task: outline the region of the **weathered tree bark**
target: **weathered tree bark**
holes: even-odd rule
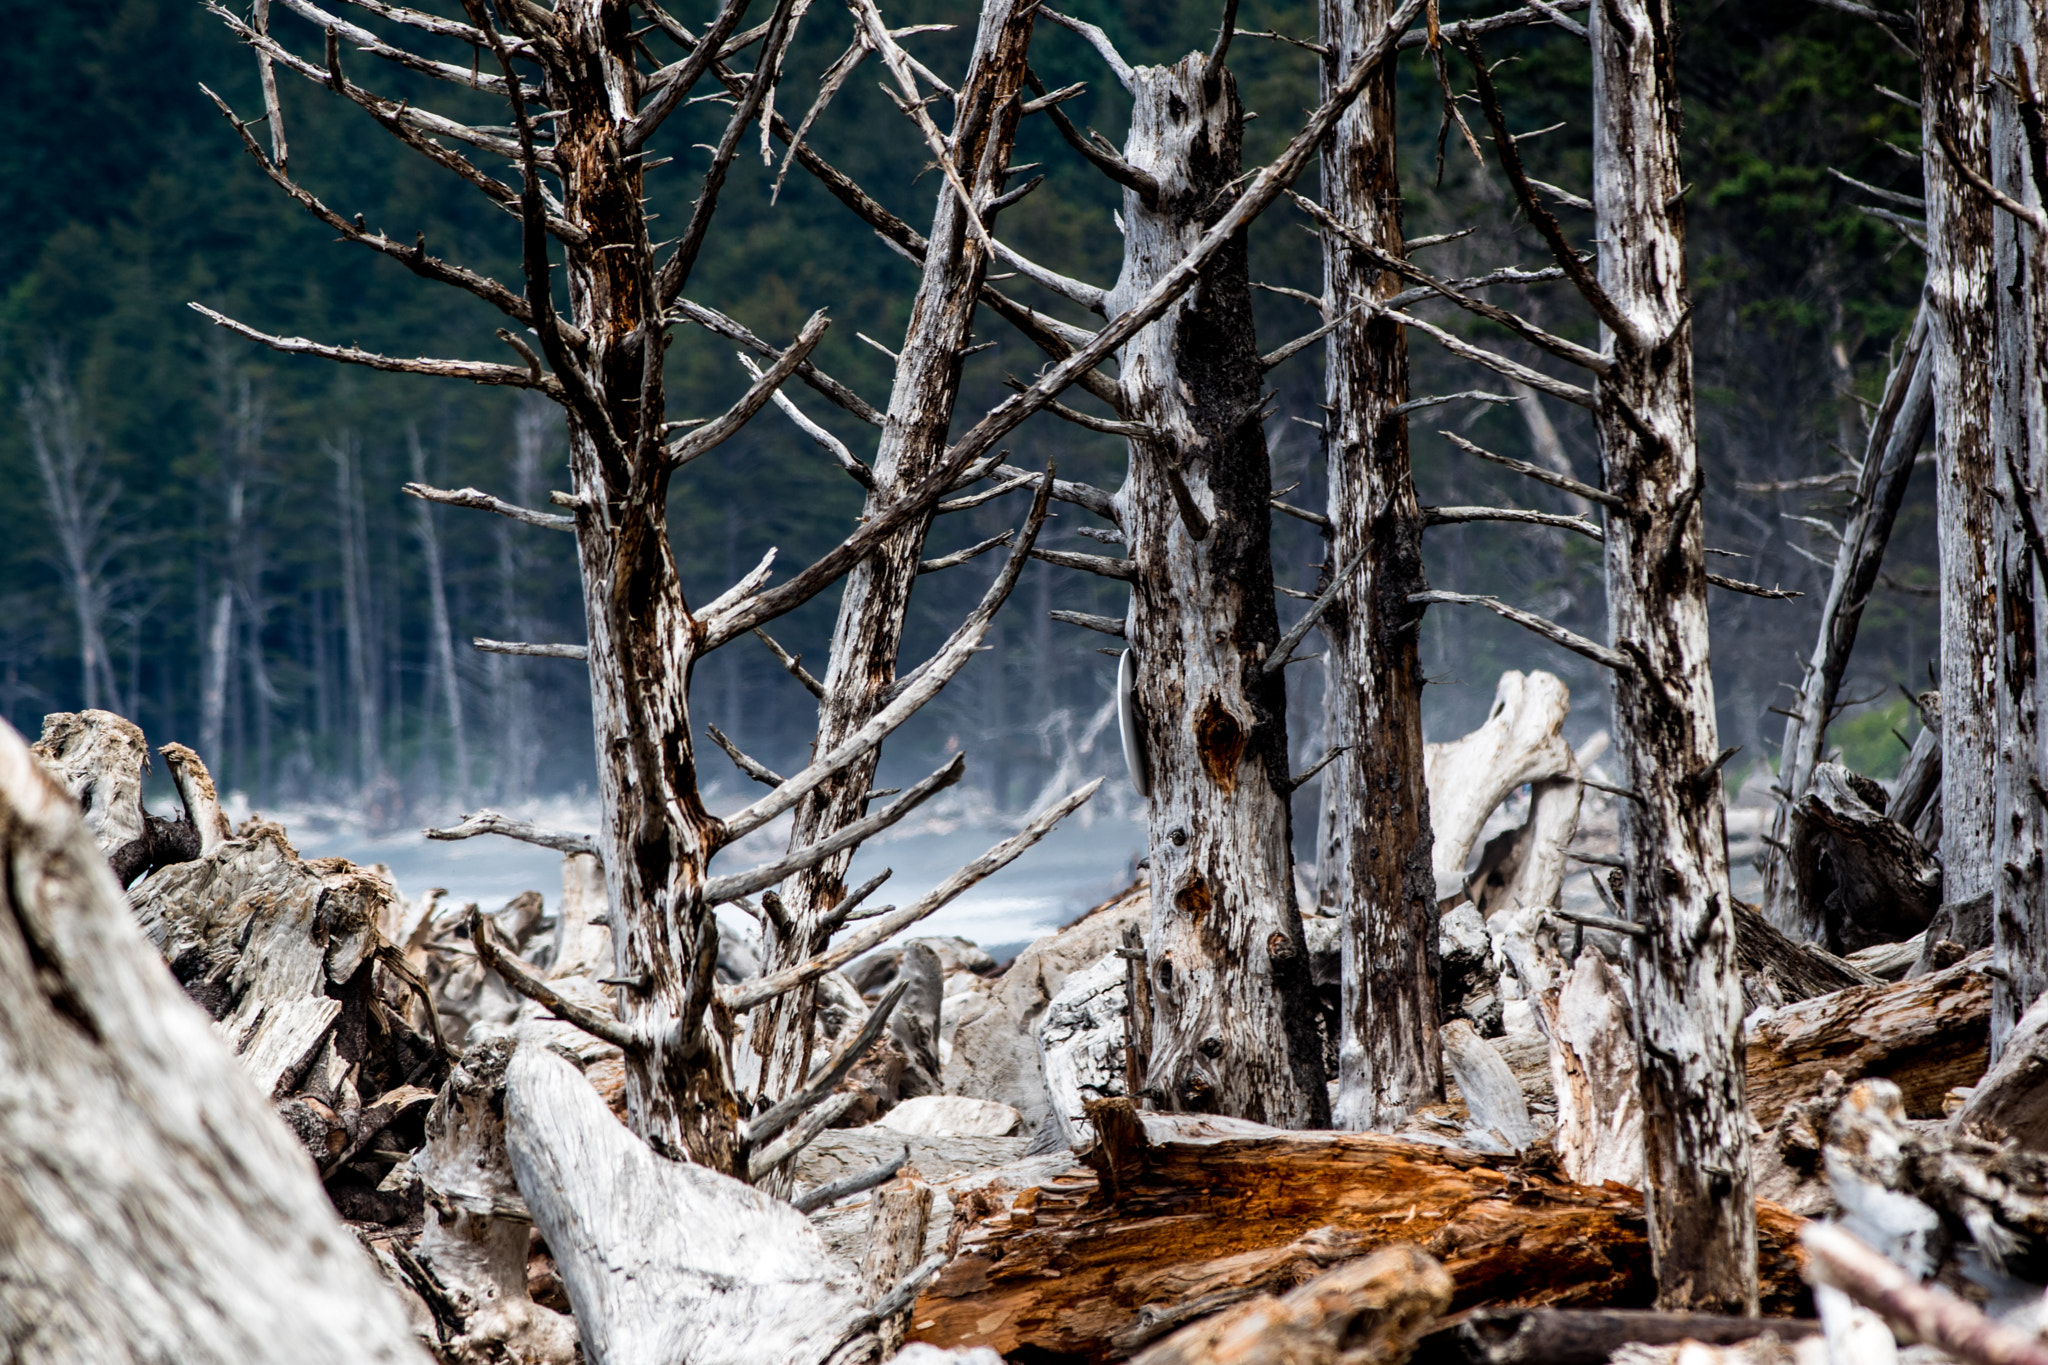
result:
[[[1994,211],[1988,200],[1963,183],[1939,154],[1944,137],[1976,169],[1988,164],[1990,47],[1983,0],[1922,0],[1919,11],[1927,239],[1927,295],[1930,312],[1937,457],[1937,524],[1940,554],[1942,741],[1942,900],[1960,901],[1992,888],[1995,878],[1995,769],[1997,749],[1997,662],[2000,657],[1997,548],[2002,542],[1994,491],[2002,477],[1991,427],[1998,339],[1993,253]]]
[[[1518,1161],[1376,1135],[1281,1132],[1236,1120],[1128,1113],[1125,1129],[1098,1117],[1105,1138],[1080,1167],[1012,1189],[998,1181],[956,1196],[955,1257],[928,1287],[913,1314],[912,1337],[943,1345],[974,1341],[1011,1356],[1029,1348],[1096,1361],[1119,1359],[1177,1326],[1395,1242],[1416,1245],[1441,1261],[1455,1282],[1454,1310],[1503,1301],[1529,1305],[1646,1306],[1654,1293],[1639,1196],[1627,1190],[1581,1187]],[[1765,1205],[1766,1302],[1777,1312],[1790,1307],[1802,1293],[1793,1245],[1798,1220]]]
[[[1736,901],[1736,947],[1743,988],[1745,1014],[1760,1008],[1772,1008],[1856,986],[1876,984],[1877,978],[1811,943],[1797,941],[1776,930],[1756,908]]]
[[[1668,0],[1615,0],[1592,9],[1594,144],[1593,192],[1612,366],[1599,380],[1597,419],[1606,489],[1622,501],[1606,517],[1605,561],[1611,643],[1629,662],[1615,679],[1616,734],[1626,782],[1638,799],[1624,803],[1623,841],[1627,911],[1648,933],[1637,942],[1634,968],[1640,1037],[1650,1240],[1656,1258],[1660,1307],[1753,1313],[1757,1302],[1756,1241],[1740,1054],[1742,995],[1736,964],[1709,639],[1700,501],[1703,476],[1696,449],[1673,19]]]
[[[1432,1257],[1412,1246],[1390,1246],[1359,1261],[1331,1269],[1280,1297],[1264,1296],[1187,1327],[1136,1356],[1136,1365],[1400,1365],[1452,1300],[1451,1276]]]
[[[1846,954],[1878,943],[1903,941],[1926,929],[1940,904],[1941,868],[1905,827],[1887,817],[1882,808],[1883,790],[1837,763],[1822,763],[1810,775],[1808,790],[1795,806],[1789,830],[1790,885],[1781,903],[1781,923],[1794,924],[1796,937],[1820,940],[1832,954]]]
[[[331,1208],[301,1150],[145,942],[68,794],[35,763],[18,734],[0,723],[0,1034],[0,1262],[9,1268],[0,1297],[0,1350],[23,1363],[264,1360],[425,1362],[396,1300]]]
[[[1981,953],[1940,973],[1894,984],[1857,987],[1779,1008],[1752,1019],[1746,1039],[1749,1110],[1766,1130],[1775,1124],[1787,1105],[1816,1094],[1826,1073],[1833,1070],[1848,1081],[1877,1076],[1895,1083],[1906,1097],[1907,1112],[1915,1117],[1942,1117],[1944,1098],[1952,1087],[1972,1085],[1986,1070],[1991,979],[1983,970],[1989,956]]]
[[[1252,322],[1245,242],[1241,234],[1202,271],[1199,284],[1171,311],[1128,341],[1119,357],[1126,416],[1158,433],[1131,441],[1129,475],[1114,499],[1134,578],[1126,631],[1134,663],[1134,697],[1149,777],[1152,908],[1145,944],[1153,1008],[1146,1088],[1164,1108],[1231,1115],[1292,1127],[1323,1127],[1330,1119],[1316,1012],[1292,875],[1284,668],[1271,654],[1279,640],[1270,551],[1270,468],[1260,412],[1262,372]],[[1226,210],[1241,167],[1242,106],[1228,68],[1198,52],[1169,67],[1136,67],[1129,78],[1135,103],[1124,159],[1153,178],[1155,194],[1126,189],[1124,267],[1105,304],[1110,317],[1129,310],[1178,265]]]
[[[871,514],[928,477],[944,457],[960,383],[962,364],[989,264],[986,246],[968,230],[968,213],[955,189],[943,181],[876,454],[866,511]],[[824,678],[814,751],[825,754],[869,722],[895,680],[908,606],[932,516],[927,511],[889,538],[847,576]],[[982,11],[973,54],[954,106],[957,112],[950,150],[984,227],[993,233],[997,215],[988,206],[1003,192],[1020,113],[1035,12],[1017,0],[988,0]],[[793,877],[783,895],[796,933],[770,936],[769,970],[794,964],[825,948],[834,926],[832,912],[844,896],[851,849]],[[763,1055],[762,1092],[773,1097],[799,1089],[810,1068],[815,1002],[810,987],[802,987],[767,1007],[754,1025],[753,1044]],[[797,805],[790,837],[792,850],[830,835],[865,815],[879,758],[873,752]]]
[[[345,432],[325,447],[336,468],[336,505],[341,517],[339,529],[347,690],[354,704],[357,782],[366,789],[383,773],[380,693],[368,618],[367,585],[368,568],[358,444],[353,436]]]
[[[2048,270],[2048,131],[2043,127],[2042,58],[2048,51],[2048,19],[2038,5],[2012,0],[1987,0],[1991,84],[1982,94],[1989,104],[1989,180],[2012,204],[2033,215],[2032,222],[2001,208],[1992,222],[1997,373],[1993,382],[1992,438],[1999,460],[1996,508],[1999,539],[1993,550],[1998,578],[1997,756],[1993,866],[1994,987],[1991,1048],[1996,1059],[2024,1011],[2048,988],[2048,806],[2044,806],[2044,759],[2048,759],[2048,616],[2042,491],[2048,480]]]
[[[1584,1185],[1597,1185],[1610,1180],[1634,1188],[1642,1187],[1644,1166],[1643,1113],[1636,1078],[1639,1067],[1631,1007],[1620,978],[1597,950],[1586,948],[1556,990],[1537,997],[1547,1028],[1559,1124],[1554,1143],[1564,1175]]]
[[[1526,1151],[1540,1136],[1531,1120],[1521,1085],[1500,1053],[1479,1035],[1468,1019],[1447,1020],[1441,1031],[1445,1062],[1454,1075],[1468,1112],[1469,1128],[1493,1134],[1511,1151]]]
[[[1337,1126],[1354,1129],[1391,1126],[1444,1093],[1438,1040],[1437,884],[1431,876],[1432,816],[1424,774],[1418,641],[1424,608],[1407,600],[1427,587],[1421,549],[1422,520],[1410,470],[1406,419],[1395,411],[1407,398],[1407,353],[1403,330],[1389,318],[1353,311],[1389,297],[1402,284],[1329,233],[1323,237],[1325,319],[1343,319],[1325,343],[1326,451],[1329,481],[1327,570],[1339,592],[1321,621],[1327,643],[1325,729],[1329,744],[1347,746],[1324,775],[1325,821],[1337,838],[1322,849],[1324,891],[1338,908],[1342,964]],[[1395,79],[1391,69],[1377,75],[1323,145],[1320,173],[1324,206],[1339,222],[1393,256],[1405,256],[1396,154]],[[1343,79],[1395,6],[1387,0],[1319,0],[1324,90]]]
[[[1777,808],[1771,833],[1778,847],[1790,846],[1794,804],[1804,797],[1824,753],[1825,736],[1860,624],[1933,411],[1933,358],[1925,308],[1917,316],[1890,374],[1879,406],[1871,421],[1852,507],[1844,527],[1819,633],[1798,698],[1799,717],[1786,719],[1777,784],[1788,794]],[[1797,912],[1799,898],[1793,872],[1783,853],[1774,851],[1765,868],[1764,911],[1775,927],[1811,940],[1817,937],[1811,920]]]
[[[1959,1132],[1987,1129],[1998,1139],[2012,1138],[2029,1151],[2048,1149],[2048,997],[2037,1001],[2007,1036],[2004,1047],[1986,1073],[1973,1086],[1967,1099],[1952,1121]]]
[[[871,1197],[868,1246],[860,1268],[865,1292],[870,1301],[882,1298],[923,1260],[926,1235],[935,1196],[930,1185],[906,1175],[878,1188]],[[904,1325],[899,1315],[880,1325],[883,1356],[893,1354],[903,1341]]]

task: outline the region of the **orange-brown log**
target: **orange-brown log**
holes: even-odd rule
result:
[[[1655,1296],[1640,1195],[1615,1184],[1595,1189],[1571,1184],[1542,1160],[1488,1155],[1366,1133],[1290,1132],[1232,1120],[1130,1113],[1128,1101],[1100,1101],[1090,1109],[1102,1141],[1065,1174],[1010,1189],[999,1180],[957,1196],[951,1261],[916,1304],[910,1337],[943,1346],[984,1344],[1002,1353],[1093,1362],[1123,1359],[1169,1330],[1257,1295],[1282,1292],[1337,1264],[1399,1242],[1418,1246],[1441,1262],[1455,1280],[1454,1310],[1499,1303],[1601,1307],[1647,1307]],[[1758,1205],[1765,1311],[1791,1313],[1803,1300],[1795,1217],[1770,1204]]]

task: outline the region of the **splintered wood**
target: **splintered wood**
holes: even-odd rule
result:
[[[1454,1309],[1497,1303],[1644,1306],[1655,1296],[1640,1195],[1624,1188],[1576,1186],[1533,1163],[1368,1134],[1290,1132],[1234,1121],[1133,1113],[1125,1101],[1108,1101],[1090,1109],[1103,1139],[1073,1170],[1012,1189],[1000,1180],[957,1196],[951,1260],[913,1310],[911,1337],[941,1345],[985,1344],[1006,1355],[1026,1348],[1098,1361],[1120,1359],[1181,1324],[1260,1294],[1285,1289],[1332,1265],[1394,1243],[1410,1243],[1437,1258],[1454,1279]],[[1794,1243],[1798,1220],[1771,1205],[1758,1207],[1765,1302],[1772,1311],[1788,1311],[1802,1292]]]

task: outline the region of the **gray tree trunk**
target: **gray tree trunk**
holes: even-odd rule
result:
[[[440,693],[438,700],[450,732],[455,768],[454,790],[459,801],[466,801],[470,786],[470,764],[460,683],[456,667],[441,548],[431,502],[414,500],[415,532],[425,561],[429,594],[433,689]],[[426,482],[426,461],[415,426],[407,429],[413,481]]]
[[[930,476],[944,455],[976,307],[988,269],[987,251],[970,232],[959,195],[943,182],[872,471],[875,483],[866,500],[869,515]],[[895,679],[908,606],[932,515],[915,517],[847,575],[824,678],[814,752],[828,753],[870,721]],[[953,157],[991,232],[995,218],[984,207],[1002,191],[1016,132],[1034,12],[1016,0],[989,0],[982,10],[974,53],[956,105]],[[845,894],[851,849],[791,878],[783,892],[796,932],[769,944],[768,970],[789,966],[825,949],[831,934],[831,913]],[[812,987],[806,985],[765,1007],[754,1034],[763,1058],[763,1093],[793,1093],[810,1069],[815,1005]],[[827,836],[865,815],[880,755],[872,751],[797,806],[790,838],[793,849]]]
[[[1388,318],[1362,315],[1337,327],[1325,344],[1330,537],[1327,572],[1346,576],[1321,625],[1329,647],[1325,701],[1327,743],[1347,747],[1325,773],[1326,860],[1335,862],[1334,899],[1341,920],[1342,1000],[1336,1126],[1357,1129],[1391,1126],[1444,1093],[1438,1029],[1437,895],[1431,868],[1432,837],[1420,717],[1422,681],[1418,642],[1423,607],[1407,600],[1427,588],[1422,557],[1422,520],[1410,470],[1406,420],[1394,411],[1407,397],[1407,355],[1403,330]],[[1342,223],[1397,258],[1404,253],[1396,148],[1394,72],[1377,75],[1323,146],[1321,177],[1324,207]],[[1320,0],[1320,39],[1332,54],[1323,67],[1325,92],[1344,77],[1396,7],[1387,1]],[[1334,233],[1324,235],[1325,317],[1342,318],[1399,290],[1399,279],[1356,257]]]
[[[367,568],[357,443],[352,435],[345,433],[325,447],[336,468],[337,505],[341,518],[340,534],[346,686],[353,703],[358,782],[366,789],[382,771],[378,681],[372,660],[372,646],[367,628],[368,606],[366,600]]]
[[[1992,491],[2002,475],[1991,429],[1995,358],[1999,351],[1994,300],[1993,210],[1989,201],[1955,174],[1940,153],[1942,135],[1979,171],[1989,163],[1989,120],[1985,87],[1990,71],[1984,0],[1923,0],[1920,10],[1928,278],[1934,357],[1933,387],[1937,430],[1937,504],[1941,591],[1942,825],[1943,901],[1958,902],[1991,890],[1994,884],[1998,629],[1998,512]]]
[[[2043,487],[2048,484],[2048,312],[2048,222],[2025,223],[2011,212],[1997,211],[1992,226],[1997,342],[1991,416],[1994,448],[2003,455],[1997,475],[1999,539],[1994,547],[1998,577],[1997,774],[1993,901],[1993,988],[1991,1056],[1999,1058],[2020,1018],[2048,986],[2048,809],[2044,809],[2044,706],[2048,706],[2048,598],[2042,561]],[[2037,2],[1989,0],[1989,59],[1995,83],[1989,91],[1989,179],[2005,196],[2039,216],[2048,193],[2048,149],[2042,145],[2041,60],[2048,47],[2048,17]],[[1975,188],[1957,188],[1959,193],[1983,197]]]
[[[1134,577],[1127,626],[1150,799],[1151,912],[1145,947],[1154,1010],[1145,1088],[1166,1109],[1219,1113],[1290,1127],[1326,1127],[1329,1113],[1309,968],[1292,882],[1284,669],[1265,667],[1279,638],[1270,553],[1270,465],[1259,411],[1262,373],[1254,338],[1244,240],[1241,235],[1212,260],[1189,295],[1122,347],[1119,380],[1128,417],[1160,434],[1132,441],[1128,478],[1114,498]],[[1124,159],[1157,180],[1156,203],[1129,189],[1124,196],[1125,263],[1106,306],[1112,318],[1133,306],[1182,259],[1226,208],[1240,168],[1243,112],[1231,74],[1198,52],[1169,67],[1139,67],[1132,74],[1135,103]]]
[[[96,442],[87,425],[80,399],[59,358],[54,353],[46,359],[34,381],[21,387],[21,408],[43,489],[43,497],[77,631],[83,708],[124,710],[103,634],[110,587],[108,573],[116,541],[106,523],[114,492],[100,475]]]
[[[1623,501],[1607,514],[1605,552],[1610,639],[1631,665],[1616,674],[1614,700],[1621,761],[1635,801],[1625,803],[1622,845],[1628,913],[1646,930],[1634,957],[1650,1240],[1661,1306],[1754,1314],[1758,1303],[1757,1250],[1741,1045],[1742,1000],[1727,872],[1723,793],[1711,671],[1686,269],[1674,24],[1668,0],[1609,0],[1592,10],[1595,205],[1600,249],[1599,282],[1631,336],[1602,335],[1611,344],[1612,368],[1598,383],[1598,420],[1605,488]]]
[[[207,1365],[270,1360],[425,1363],[397,1300],[331,1206],[306,1155],[148,945],[71,798],[31,757],[19,734],[0,722],[0,1078],[0,1352],[23,1365],[176,1361]]]

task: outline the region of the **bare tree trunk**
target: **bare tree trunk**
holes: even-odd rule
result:
[[[429,593],[433,686],[440,694],[439,701],[450,731],[455,767],[455,792],[459,801],[466,801],[470,786],[470,766],[459,677],[456,668],[441,548],[431,502],[415,500],[416,533],[426,564]],[[415,426],[409,426],[407,434],[414,481],[426,482],[426,461]]]
[[[1993,901],[1993,995],[1990,1056],[1999,1058],[2022,1015],[2048,986],[2048,809],[2044,809],[2044,707],[2048,707],[2048,590],[2044,587],[2042,490],[2048,478],[2048,307],[2048,218],[2041,217],[2048,191],[2048,132],[2043,125],[2041,60],[2048,47],[2048,19],[2038,4],[1990,0],[1990,180],[2010,201],[2035,215],[2031,224],[2009,210],[1995,213],[1993,229],[1998,374],[1993,388],[1993,444],[2004,456],[1997,491],[2000,654],[1997,682],[1998,756]]]
[[[20,402],[57,547],[60,568],[73,612],[78,638],[83,709],[125,710],[113,673],[103,630],[109,595],[108,571],[118,541],[105,523],[118,487],[107,484],[100,474],[96,439],[87,427],[79,397],[55,352],[45,360],[36,379],[20,389]]]
[[[1424,608],[1407,600],[1427,588],[1421,546],[1422,520],[1410,470],[1406,420],[1394,412],[1407,397],[1407,349],[1401,327],[1387,317],[1352,313],[1397,291],[1400,280],[1353,253],[1334,233],[1324,235],[1325,317],[1345,319],[1326,341],[1330,523],[1327,573],[1344,578],[1321,626],[1329,643],[1326,742],[1347,747],[1325,776],[1339,868],[1336,887],[1342,961],[1342,1030],[1335,1123],[1347,1129],[1389,1127],[1444,1093],[1438,1029],[1437,893],[1431,869],[1432,836],[1420,718],[1422,681],[1417,642]],[[1341,223],[1396,258],[1404,254],[1396,148],[1394,71],[1380,73],[1323,146],[1323,205]],[[1322,41],[1332,53],[1323,66],[1325,91],[1340,81],[1395,8],[1389,1],[1320,0]]]
[[[1943,901],[1958,902],[1991,890],[1994,882],[1998,627],[1998,515],[1993,492],[2001,476],[1991,428],[1993,371],[1999,346],[1995,325],[1992,207],[1938,156],[1943,136],[1977,169],[1988,164],[1989,124],[1985,86],[1990,76],[1984,0],[1922,0],[1920,17],[1929,300],[1934,358],[1933,388],[1937,422],[1937,503],[1941,593],[1942,825]]]
[[[1310,973],[1292,881],[1284,670],[1271,654],[1279,640],[1270,551],[1270,467],[1260,411],[1262,373],[1252,325],[1245,246],[1241,236],[1213,260],[1183,302],[1125,344],[1119,359],[1127,416],[1159,433],[1131,442],[1129,474],[1115,501],[1134,576],[1127,629],[1150,799],[1151,916],[1145,943],[1154,1013],[1145,1087],[1164,1108],[1225,1114],[1296,1128],[1327,1126],[1329,1111]],[[1125,266],[1105,305],[1111,317],[1129,308],[1182,259],[1223,211],[1240,170],[1243,111],[1232,76],[1221,63],[1197,52],[1170,67],[1137,67],[1130,78],[1136,103],[1123,156],[1158,183],[1153,202],[1135,189],[1124,193]]]
[[[944,455],[975,311],[988,268],[987,250],[969,232],[959,193],[943,184],[876,454],[866,508],[870,515],[930,475]],[[908,606],[931,516],[915,517],[847,576],[823,682],[814,752],[828,753],[866,724],[883,703],[895,676]],[[987,0],[959,99],[952,154],[970,191],[983,206],[1001,192],[1018,123],[1034,12],[1016,0]],[[853,855],[851,849],[793,877],[783,893],[796,933],[770,945],[769,970],[785,967],[824,949],[832,931],[831,913],[846,893],[844,877]],[[813,992],[806,985],[764,1008],[755,1025],[755,1046],[763,1053],[763,1094],[783,1094],[800,1087],[811,1066]],[[797,806],[790,836],[792,850],[831,834],[865,815],[879,756],[874,751]],[[984,210],[984,225],[993,231],[995,215]]]
[[[364,550],[359,473],[356,466],[359,449],[353,436],[344,432],[338,441],[326,443],[327,452],[336,467],[336,498],[341,520],[340,535],[346,686],[353,700],[357,757],[357,779],[366,790],[382,771],[378,679],[372,666],[370,643],[366,628],[367,605],[364,599],[367,580]]]
[[[1742,993],[1736,962],[1709,640],[1687,289],[1674,25],[1668,0],[1610,0],[1591,11],[1595,132],[1594,191],[1612,366],[1597,386],[1605,488],[1622,501],[1607,513],[1605,554],[1610,640],[1627,661],[1615,677],[1616,730],[1628,787],[1622,839],[1628,912],[1645,930],[1634,955],[1649,1227],[1661,1307],[1755,1314],[1758,1302],[1757,1249],[1741,1050]]]
[[[201,683],[199,745],[201,752],[220,763],[222,754],[232,636],[234,596],[232,586],[224,583],[216,593],[207,621]]]
[[[1932,355],[1925,309],[1918,315],[1892,371],[1867,438],[1853,506],[1844,528],[1817,641],[1802,681],[1798,717],[1786,720],[1777,785],[1785,791],[1774,817],[1772,836],[1777,843],[1765,870],[1764,912],[1776,928],[1806,941],[1819,941],[1819,926],[1803,922],[1794,908],[1801,902],[1784,849],[1790,844],[1793,808],[1806,793],[1824,751],[1826,733],[1871,589],[1875,586],[1891,529],[1911,478],[1916,455],[1933,414]]]
[[[491,654],[487,660],[495,721],[496,769],[494,785],[500,799],[534,794],[538,776],[540,748],[535,726],[533,690],[524,670],[503,655]],[[558,438],[557,409],[543,397],[522,394],[513,420],[512,502],[528,507],[542,501],[542,452]],[[519,641],[537,638],[533,616],[526,603],[528,556],[521,549],[514,524],[499,518],[494,525],[496,556],[495,570],[498,617]]]

